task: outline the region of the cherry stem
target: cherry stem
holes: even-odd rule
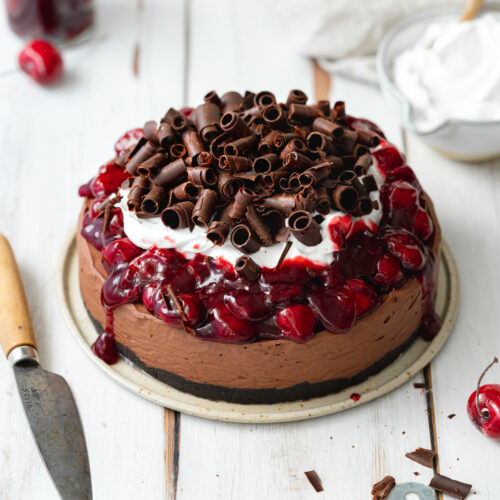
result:
[[[476,405],[478,413],[478,415],[482,416],[483,418],[488,419],[489,417],[489,413],[487,410],[483,413],[480,409],[479,402],[479,391],[481,382],[485,375],[492,366],[498,362],[498,358],[494,357],[490,364],[485,368],[481,374],[477,384],[476,397]]]

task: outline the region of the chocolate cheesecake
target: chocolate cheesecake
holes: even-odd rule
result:
[[[292,89],[285,103],[278,103],[272,92],[207,94],[202,105],[177,111],[171,107],[159,122],[147,121],[143,128],[128,131],[115,145],[116,155],[78,192],[85,198],[77,234],[81,293],[99,335],[92,350],[109,364],[124,356],[153,376],[179,390],[207,398],[240,403],[274,403],[322,396],[356,384],[387,366],[419,336],[432,340],[441,326],[433,304],[439,265],[440,229],[432,204],[402,155],[372,122],[346,115],[344,102],[308,104],[305,93]]]

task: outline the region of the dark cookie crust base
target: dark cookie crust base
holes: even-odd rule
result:
[[[375,363],[351,378],[335,379],[312,384],[305,382],[283,389],[237,389],[217,385],[197,383],[165,370],[147,366],[140,360],[134,352],[127,347],[117,342],[117,349],[121,356],[127,359],[153,377],[170,386],[180,391],[211,400],[221,400],[238,404],[270,404],[310,399],[338,392],[348,387],[360,383],[379,372],[390,364],[404,351],[410,346],[419,335],[418,329],[412,334],[408,340],[387,354]],[[89,312],[89,316],[98,332],[102,332],[103,326]]]

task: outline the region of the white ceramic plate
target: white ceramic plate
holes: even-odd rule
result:
[[[438,292],[436,300],[436,309],[442,320],[442,328],[436,337],[430,343],[419,338],[389,366],[360,384],[348,388],[338,393],[310,400],[268,405],[248,405],[209,400],[181,392],[155,379],[127,361],[121,360],[113,365],[107,365],[92,353],[90,347],[96,338],[96,331],[89,317],[80,294],[78,274],[78,263],[75,239],[73,235],[62,256],[57,277],[58,294],[65,319],[74,337],[96,365],[116,381],[131,391],[164,407],[205,418],[227,421],[258,423],[267,423],[302,420],[339,412],[372,400],[389,392],[409,380],[431,361],[444,344],[450,333],[455,322],[458,308],[459,282],[455,261],[448,246],[443,241]],[[356,403],[349,397],[353,392],[362,396]]]

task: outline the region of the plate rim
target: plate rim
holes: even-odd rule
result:
[[[456,321],[459,301],[459,277],[455,259],[444,238],[441,243],[441,257],[440,264],[443,268],[446,279],[444,303],[444,314],[440,331],[418,358],[408,367],[390,380],[363,393],[359,401],[354,401],[348,396],[342,401],[327,401],[345,392],[356,392],[356,388],[384,373],[409,352],[403,352],[395,361],[373,376],[360,383],[347,388],[337,393],[305,401],[305,403],[315,403],[314,408],[307,408],[303,400],[271,404],[235,404],[224,401],[215,401],[184,393],[161,382],[126,360],[122,359],[115,365],[108,365],[93,354],[87,341],[82,333],[83,328],[74,317],[72,311],[68,278],[72,266],[78,266],[76,243],[76,232],[72,232],[61,252],[55,277],[58,301],[66,324],[77,342],[94,363],[116,382],[135,394],[166,408],[207,419],[245,423],[272,423],[297,421],[321,417],[349,409],[369,402],[392,391],[418,374],[437,354],[446,342]],[[146,389],[145,385],[138,382],[137,378],[143,378],[154,385],[159,384],[174,395],[166,396]],[[116,366],[128,365],[136,377],[127,377],[117,371]],[[194,403],[180,401],[177,397],[185,397]],[[426,342],[418,338],[415,342]]]

